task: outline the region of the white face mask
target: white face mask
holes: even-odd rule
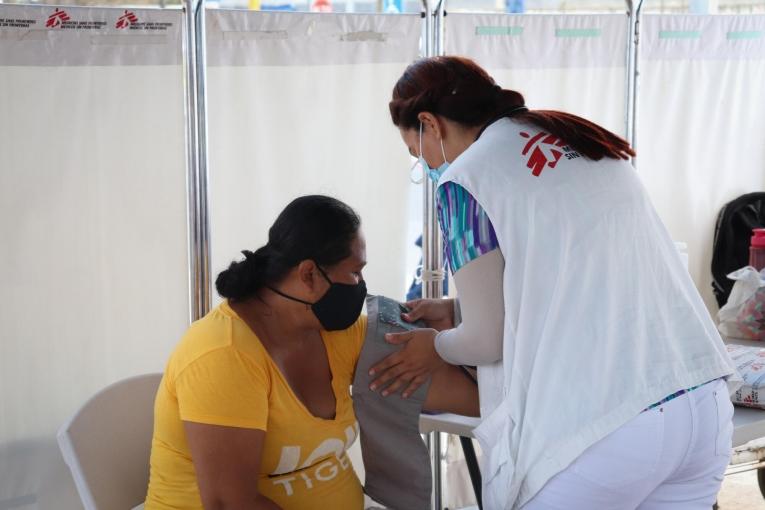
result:
[[[437,183],[449,167],[450,164],[446,158],[442,139],[439,140],[444,161],[445,162],[435,169],[430,168],[422,155],[422,137],[423,125],[420,121],[419,134],[419,157],[411,169],[414,170],[420,167],[423,175],[423,178],[417,180],[410,178],[414,184],[420,184],[423,180],[424,176],[428,176],[432,181]]]

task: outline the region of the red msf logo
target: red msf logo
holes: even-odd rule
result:
[[[544,132],[541,132],[532,137],[527,132],[520,132],[521,136],[529,139],[522,152],[522,155],[528,156],[527,167],[532,169],[532,174],[538,177],[545,168],[545,167],[554,168],[567,149],[566,144],[561,140],[554,136]]]
[[[54,12],[48,18],[46,22],[46,28],[55,28],[61,26],[63,22],[69,21],[71,19],[65,11],[56,8]]]
[[[123,15],[119,17],[116,23],[116,29],[123,29],[127,28],[133,24],[138,22],[137,16],[132,12],[125,10]]]

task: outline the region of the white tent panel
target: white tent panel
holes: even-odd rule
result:
[[[213,276],[221,270],[244,249],[255,249],[266,243],[268,229],[287,202],[303,194],[330,194],[348,203],[360,213],[366,238],[369,265],[365,274],[370,292],[403,298],[408,275],[405,268],[408,244],[406,224],[410,211],[409,155],[390,119],[387,107],[395,81],[419,52],[420,16],[290,14],[231,11],[208,11],[207,18],[209,137]]]
[[[489,14],[450,14],[445,21],[445,46],[447,54],[465,56],[473,59],[488,70],[501,86],[521,92],[530,108],[562,110],[585,117],[619,134],[625,133],[626,63],[627,37],[628,24],[625,15],[521,15]]]
[[[711,289],[711,257],[716,217],[721,207],[731,199],[748,192],[765,190],[765,97],[762,92],[765,81],[765,16],[665,16],[645,16],[642,24],[638,129],[638,170],[663,220],[675,239],[687,243],[690,257],[689,269],[710,310],[716,313],[717,307]]]
[[[4,159],[0,175],[0,282],[0,508],[78,508],[73,489],[53,439],[55,431],[89,396],[114,381],[140,373],[161,371],[170,351],[187,325],[189,314],[181,12],[177,11],[0,6],[0,153]]]

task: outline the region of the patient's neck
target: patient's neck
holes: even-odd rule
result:
[[[297,347],[308,338],[314,336],[318,331],[316,320],[311,310],[306,305],[289,301],[278,296],[262,296],[231,305],[234,310],[247,324],[259,338],[263,342],[284,348],[291,345]]]

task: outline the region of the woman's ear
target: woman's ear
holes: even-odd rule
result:
[[[422,112],[418,115],[418,119],[423,125],[423,133],[430,131],[436,136],[439,140],[443,138],[443,128],[439,119],[437,116],[429,112]]]
[[[313,292],[316,288],[316,284],[317,282],[316,277],[320,275],[314,261],[310,260],[304,260],[298,265],[297,270],[298,277],[301,282]]]

